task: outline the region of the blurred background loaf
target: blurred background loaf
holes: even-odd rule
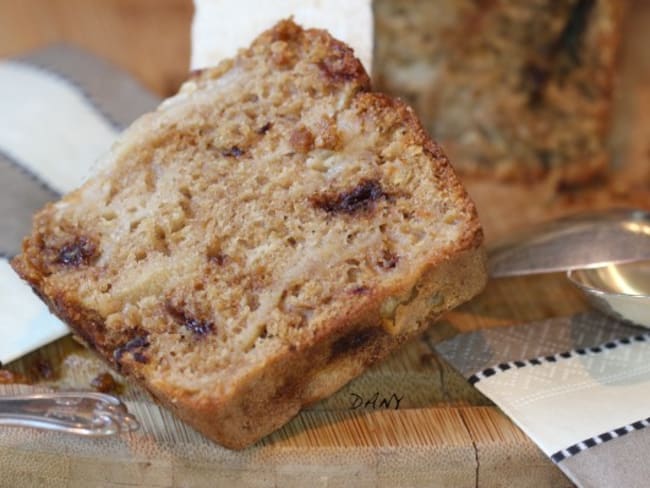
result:
[[[606,137],[609,126],[618,47],[625,0],[374,0],[376,33],[374,82],[379,88],[401,96],[415,107],[433,137],[442,144],[457,168],[469,173],[495,176],[499,178],[534,181],[551,174],[565,183],[583,182],[603,171],[608,161]]]

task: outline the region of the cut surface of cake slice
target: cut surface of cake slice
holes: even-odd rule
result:
[[[259,36],[249,48],[214,68],[195,74],[174,98],[132,124],[98,166],[96,174],[81,187],[40,211],[34,218],[32,234],[24,240],[22,253],[13,260],[14,268],[61,319],[118,370],[140,383],[173,412],[215,441],[233,449],[248,446],[287,422],[304,406],[331,394],[407,339],[424,330],[433,318],[478,294],[486,281],[481,229],[475,209],[440,148],[427,137],[412,110],[401,102],[370,91],[370,80],[350,49],[321,30],[305,30],[287,19]]]

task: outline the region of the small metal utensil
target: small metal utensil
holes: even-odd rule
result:
[[[650,260],[650,212],[631,209],[616,209],[575,215],[546,223],[512,236],[492,247],[488,251],[488,266],[490,276],[494,278],[564,271],[573,269],[601,267],[605,264],[625,263],[635,261]]]
[[[125,405],[118,399],[111,395],[95,392],[50,392],[27,394],[12,396],[0,396],[0,425],[27,427],[64,432],[79,435],[96,437],[113,435],[138,429],[139,425],[135,418],[128,412]]]
[[[512,236],[488,250],[488,262],[489,274],[493,278],[566,271],[568,278],[587,298],[593,307],[620,320],[626,320],[650,328],[650,212],[631,209],[616,209],[580,214],[549,222]]]
[[[597,268],[570,270],[567,274],[569,280],[580,289],[592,305],[597,309],[608,315],[620,320],[626,320],[642,326],[650,328],[650,260],[623,264],[611,264]]]

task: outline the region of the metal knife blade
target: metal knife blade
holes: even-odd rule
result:
[[[609,263],[619,263],[650,259],[650,212],[634,209],[613,209],[611,210],[579,214],[546,223],[517,234],[488,248],[488,268],[490,276],[494,278],[566,271],[571,269],[596,267]]]

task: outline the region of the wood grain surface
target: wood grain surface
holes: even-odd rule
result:
[[[507,326],[555,316],[564,316],[586,309],[586,304],[561,275],[491,281],[482,296],[447,315],[421,338],[409,344],[328,399],[299,414],[291,423],[245,452],[231,452],[214,445],[158,407],[141,390],[126,384],[122,396],[144,426],[140,432],[108,440],[82,439],[21,429],[0,429],[0,486],[124,487],[137,486],[343,486],[564,487],[572,484],[506,416],[436,355],[433,346],[440,341],[478,328]],[[14,55],[53,42],[69,42],[102,56],[133,73],[144,85],[161,95],[172,94],[186,74],[189,56],[189,28],[192,11],[190,0],[0,0],[0,56]],[[587,188],[558,191],[551,182],[533,186],[515,186],[486,181],[467,181],[470,192],[477,201],[489,241],[525,224],[584,208],[630,205],[650,207],[650,60],[636,39],[628,37],[623,73],[613,145],[619,169],[611,178]],[[90,388],[90,381],[107,367],[68,337],[9,365],[9,369],[24,374],[43,387]],[[631,21],[639,31],[650,22],[649,8],[644,8]],[[2,386],[2,392],[14,392],[20,386]],[[47,363],[53,368],[51,377],[47,373]]]

